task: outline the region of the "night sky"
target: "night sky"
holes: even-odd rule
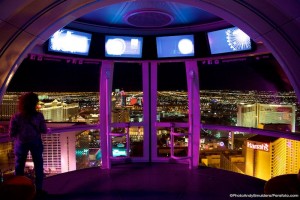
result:
[[[266,56],[265,58],[261,57],[259,60],[251,57],[243,60],[223,60],[216,64],[199,61],[198,63],[200,83],[200,90],[247,90],[270,91],[289,91],[293,90],[287,78],[279,66],[276,60],[271,56]],[[41,61],[25,59],[18,69],[9,86],[7,91],[10,92],[14,91],[19,92],[27,91],[44,92],[99,92],[99,86],[100,68],[99,64],[74,64],[63,61]],[[158,69],[158,90],[187,90],[184,63],[173,62],[175,63],[160,63]],[[128,91],[142,91],[142,69],[140,65],[136,63],[116,63],[114,71],[114,76],[113,89],[117,88],[124,89]]]
[[[278,63],[273,57],[266,56],[259,59],[254,58],[250,57],[245,60],[239,61],[224,60],[217,64],[200,64],[199,70],[200,84],[200,89],[211,90],[216,89],[229,90],[246,90],[269,91],[291,91],[293,90],[288,79]]]

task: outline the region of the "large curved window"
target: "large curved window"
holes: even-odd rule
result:
[[[97,123],[99,120],[99,84],[100,62],[92,62],[87,60],[66,58],[41,56],[35,55],[31,55],[23,61],[13,78],[3,99],[0,115],[0,120],[9,120],[11,115],[17,110],[17,103],[20,93],[29,91],[36,92],[39,96],[40,111],[43,113],[48,122],[72,122]]]
[[[200,61],[198,63],[200,81],[201,115],[201,123],[251,127],[266,129],[274,129],[291,131],[295,131],[299,129],[299,122],[297,116],[299,106],[296,95],[286,76],[273,56],[269,55],[264,55],[249,57],[244,57],[229,59],[215,59]]]
[[[143,94],[142,71],[142,66],[138,63],[128,63],[116,62],[114,65],[114,69],[113,82],[112,89],[113,87],[112,96],[112,123],[121,122],[143,122]]]
[[[220,168],[257,177],[266,180],[274,176],[286,173],[297,173],[299,142],[296,137],[290,137],[292,132],[299,132],[299,105],[295,94],[285,76],[280,70],[276,61],[270,54],[259,56],[222,59],[198,60],[198,65],[200,96],[200,111],[201,119],[198,124],[201,128],[200,135],[200,152],[199,165]],[[45,169],[47,173],[52,174],[95,166],[101,166],[101,142],[99,126],[100,118],[106,116],[99,116],[99,90],[101,86],[99,82],[101,61],[93,60],[86,60],[52,57],[51,59],[42,56],[25,59],[15,75],[3,99],[0,112],[2,133],[7,133],[8,121],[10,117],[17,109],[18,96],[25,91],[33,91],[39,93],[40,103],[40,109],[44,114],[50,126],[57,130],[50,136],[44,138],[47,150],[46,161],[47,165]],[[111,106],[111,125],[110,130],[111,145],[111,156],[118,159],[125,157],[142,161],[153,159],[165,161],[172,157],[179,159],[188,157],[189,147],[189,105],[187,83],[186,67],[186,62],[159,62],[155,61],[129,62],[112,61],[113,65],[112,89],[109,93]],[[8,152],[6,162],[8,169],[13,167],[12,143],[8,140],[1,143],[2,152]],[[74,165],[68,165],[69,169],[63,169],[57,158],[65,156],[65,144],[69,144],[67,152],[72,153]],[[283,134],[287,130],[287,137],[276,136],[278,131]],[[65,134],[68,138],[66,142],[60,140]],[[271,77],[270,72],[274,70],[278,72]],[[157,85],[149,83],[156,80]],[[157,91],[151,90],[154,85]],[[276,159],[282,156],[287,159]],[[149,118],[155,113],[155,118]],[[262,160],[271,160],[263,163]],[[68,126],[73,126],[70,131]],[[145,101],[148,107],[144,105]]]
[[[170,63],[159,63],[157,73],[158,77],[157,84],[158,89],[157,90],[158,95],[157,100],[157,121],[164,122],[164,121],[173,122],[188,122],[188,107],[187,86],[185,64],[184,62],[172,62]]]

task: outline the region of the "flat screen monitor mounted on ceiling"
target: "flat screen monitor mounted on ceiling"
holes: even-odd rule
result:
[[[236,27],[231,27],[233,28],[228,28],[215,31],[207,32],[207,36],[210,50],[210,52],[212,55],[228,53],[240,52],[252,50],[253,46],[250,37],[240,29]]]
[[[90,47],[92,34],[84,32],[67,29],[61,29],[56,32],[49,38],[48,49],[49,52],[53,52],[71,54],[77,55],[88,56]]]
[[[105,57],[127,58],[142,58],[143,38],[144,37],[126,36],[107,36],[109,35],[105,36]]]
[[[156,41],[157,55],[158,58],[170,58],[183,57],[187,57],[194,56],[194,36],[192,35],[178,35],[174,36],[162,36],[156,37]]]

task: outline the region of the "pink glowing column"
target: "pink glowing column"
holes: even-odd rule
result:
[[[112,82],[113,68],[113,61],[102,61],[100,80],[100,101],[99,99],[100,113],[99,123],[100,133],[100,144],[102,156],[102,168],[105,169],[111,169],[110,154],[111,154],[110,150],[110,146],[109,135],[111,124],[110,118],[111,112],[111,105],[110,107],[111,101]]]
[[[188,93],[189,115],[189,133],[190,131],[191,135],[189,138],[189,155],[187,156],[191,157],[190,169],[191,168],[197,168],[199,164],[199,156],[200,134],[201,127],[200,122],[200,104],[199,83],[199,79],[197,61],[186,61],[185,63],[186,67],[186,71],[188,87]]]
[[[150,141],[151,139],[150,134],[151,136],[150,129],[150,123],[149,125],[150,117],[150,104],[149,106],[150,92],[149,73],[149,62],[145,61],[142,62],[143,84],[143,120],[142,124],[144,128],[144,137],[143,150],[144,154],[143,155],[143,159],[146,161],[150,161],[151,157],[150,156],[150,146],[151,142]]]
[[[151,130],[151,138],[152,143],[151,147],[152,147],[150,152],[151,154],[151,161],[153,160],[157,160],[157,147],[156,149],[157,141],[156,125],[157,118],[156,120],[157,112],[157,65],[158,65],[157,61],[151,61],[150,66],[150,78],[151,76],[150,85],[150,94],[151,92],[150,101],[150,119],[151,123],[150,125],[152,129]]]

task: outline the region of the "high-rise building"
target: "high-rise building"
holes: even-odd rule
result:
[[[286,126],[291,128],[283,130],[286,131],[290,131],[294,132],[295,130],[295,105],[282,105],[262,104],[257,104],[257,108],[258,124],[257,123],[258,128],[262,128],[266,129],[265,125],[268,125],[277,124],[284,128],[284,124],[289,126]],[[277,125],[277,129],[281,128],[278,126]]]
[[[63,132],[65,133],[53,134],[42,134],[42,138],[44,146],[43,156],[44,162],[44,171],[48,174],[55,174],[67,172],[71,171],[76,170],[76,156],[75,151],[76,137],[75,132]],[[29,168],[33,166],[32,158],[29,153],[26,164]]]
[[[228,152],[229,153],[221,153],[220,156],[220,168],[223,169],[234,172],[244,174],[245,168],[245,157],[241,155],[232,154]]]
[[[300,166],[300,155],[298,155],[300,142],[283,138],[269,137],[260,135],[256,135],[245,141],[245,174],[266,180],[278,175],[290,173],[298,173]],[[238,104],[237,124],[238,126],[251,127],[270,130],[289,131],[295,132],[295,105],[279,105],[255,103],[247,105],[243,104]]]
[[[268,136],[257,135],[252,137],[245,141],[245,174],[259,178],[264,180],[268,180],[273,177],[284,174],[298,173],[300,166],[300,141],[290,140],[290,139],[270,137]]]
[[[62,103],[58,101],[55,99],[54,101],[47,103],[40,103],[41,107],[40,110],[43,114],[46,120],[56,122],[63,121],[63,108]]]
[[[4,95],[2,102],[0,105],[0,120],[6,121],[4,120],[9,120],[13,114],[17,112],[18,108],[18,95]]]
[[[72,103],[68,104],[64,103],[62,104],[63,108],[63,120],[66,121],[73,121],[72,118],[74,118],[77,114],[78,116],[79,110],[79,104],[77,103]]]
[[[43,113],[46,120],[56,122],[60,122],[71,121],[72,117],[76,116],[78,113],[79,108],[79,104],[77,103],[65,104],[67,103],[59,102],[59,101],[55,99],[54,101],[47,103],[40,102],[40,111]]]
[[[111,114],[112,116],[111,115],[112,121],[112,123],[123,122],[129,122],[130,120],[130,111],[126,109],[114,109]]]
[[[238,104],[237,122],[238,127],[239,126],[248,127],[257,127],[257,105],[255,104],[246,104],[248,105],[242,104]]]
[[[266,128],[275,129],[271,127],[275,124],[277,130],[291,131],[294,132],[295,130],[295,122],[296,118],[295,109],[295,105],[284,105],[264,104],[257,103],[253,104],[238,104],[237,123],[238,126],[249,127],[268,129]],[[281,128],[278,127],[281,126]]]

